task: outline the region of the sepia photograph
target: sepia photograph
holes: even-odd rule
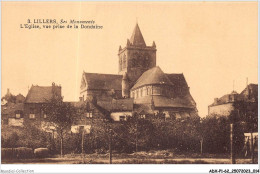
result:
[[[131,164],[159,166],[173,166],[181,164],[199,166],[206,166],[210,164],[231,164],[232,168],[217,166],[204,170],[204,173],[259,173],[258,158],[258,1],[205,1],[139,2],[37,1],[2,1],[1,6],[1,165],[9,164],[22,166],[44,164],[54,164],[71,168],[78,166],[103,166]],[[3,173],[38,173],[34,170],[14,170],[1,168]],[[246,166],[251,163],[251,168]]]

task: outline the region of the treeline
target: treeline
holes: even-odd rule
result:
[[[122,153],[131,153],[137,151],[144,151],[170,149],[174,150],[175,152],[184,153],[188,152],[197,153],[203,152],[204,153],[230,153],[230,125],[231,121],[227,118],[208,117],[203,119],[196,118],[176,119],[178,120],[168,119],[162,119],[158,117],[151,119],[143,119],[136,114],[125,121],[111,123],[105,120],[93,120],[90,133],[82,136],[82,132],[76,133],[71,133],[69,129],[63,135],[62,143],[63,154],[74,153],[82,153],[82,139],[84,139],[83,146],[84,153],[107,153],[109,148],[109,143],[111,142],[113,152]],[[48,148],[51,154],[58,154],[61,149],[61,140],[58,135],[54,136],[50,133],[43,132],[36,128],[32,127],[28,128],[19,128],[20,130],[15,132],[10,129],[10,133],[5,136],[2,135],[2,148],[26,147],[35,149],[36,148]],[[243,125],[240,123],[236,123],[234,127],[234,137],[235,149],[237,153],[241,153],[244,145]],[[7,131],[2,129],[2,133]]]

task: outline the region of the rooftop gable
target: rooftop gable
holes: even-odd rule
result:
[[[86,73],[85,71],[84,75],[87,82],[87,89],[94,89],[109,90],[113,89],[116,90],[122,90],[122,85],[121,87],[122,79],[122,75],[107,74],[91,73]]]
[[[32,86],[29,91],[26,97],[25,102],[26,103],[48,103],[52,98],[54,94],[58,96],[59,97],[61,97],[61,87],[59,86],[54,85],[52,86],[41,86],[35,85],[37,86]]]

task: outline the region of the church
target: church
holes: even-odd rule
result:
[[[156,51],[157,51],[155,42],[153,42],[151,46],[147,46],[144,39],[138,24],[137,23],[130,39],[127,39],[126,47],[119,46],[118,55],[118,74],[104,74],[83,72],[81,81],[80,92],[80,101],[93,101],[94,99],[97,104],[102,103],[102,105],[112,103],[126,101],[129,105],[129,101],[133,102],[132,112],[136,112],[143,115],[153,115],[160,112],[167,118],[171,118],[172,117],[176,119],[181,118],[194,117],[198,116],[196,105],[196,103],[190,93],[189,87],[183,74],[173,74],[164,73],[160,67],[156,65]]]

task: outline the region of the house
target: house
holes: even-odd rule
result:
[[[121,121],[126,121],[129,116],[130,118],[133,114],[134,108],[134,103],[132,98],[127,98],[125,99],[114,99],[111,101],[98,101],[97,104],[101,107],[107,110],[110,114],[110,118],[114,121],[116,122]]]
[[[9,88],[8,87],[7,92],[5,96],[1,98],[1,104],[3,105],[7,103],[7,102],[16,103],[23,103],[25,99],[25,97],[21,94],[16,95],[16,96],[11,93]]]
[[[132,99],[114,99],[111,101],[98,101],[94,99],[92,100],[88,99],[87,101],[74,102],[70,102],[74,107],[78,108],[78,111],[82,113],[77,117],[75,119],[71,128],[71,132],[75,133],[79,133],[80,129],[84,129],[86,132],[90,132],[91,127],[93,123],[93,122],[104,121],[109,121],[114,123],[122,121],[126,121],[127,118],[132,116],[134,104]]]
[[[6,103],[6,104],[1,106],[1,123],[4,125],[12,126],[16,126],[23,127],[24,125],[24,104],[22,103]]]
[[[44,113],[44,107],[50,103],[53,97],[59,98],[63,97],[61,95],[61,86],[54,85],[56,84],[52,82],[52,86],[44,86],[32,85],[25,99],[24,104],[24,120],[26,124],[32,124],[35,126],[41,126],[41,125],[47,117],[48,117],[46,113]]]
[[[243,103],[244,107],[246,107],[247,112],[253,112],[252,114],[257,116],[258,114],[258,85],[256,84],[250,84],[246,86],[246,87],[240,94],[235,91],[233,91],[229,94],[227,94],[219,98],[215,98],[213,103],[212,104],[208,106],[208,116],[214,116],[212,115],[219,116],[223,116],[227,117],[230,116],[231,112],[235,110],[240,110],[240,112],[242,112],[242,108],[240,106],[236,106],[236,103],[241,102],[239,103]]]
[[[23,127],[24,119],[24,101],[25,97],[22,94],[14,95],[10,92],[10,89],[7,89],[7,93],[6,94],[1,100],[1,117],[2,123],[3,125],[16,126]]]

